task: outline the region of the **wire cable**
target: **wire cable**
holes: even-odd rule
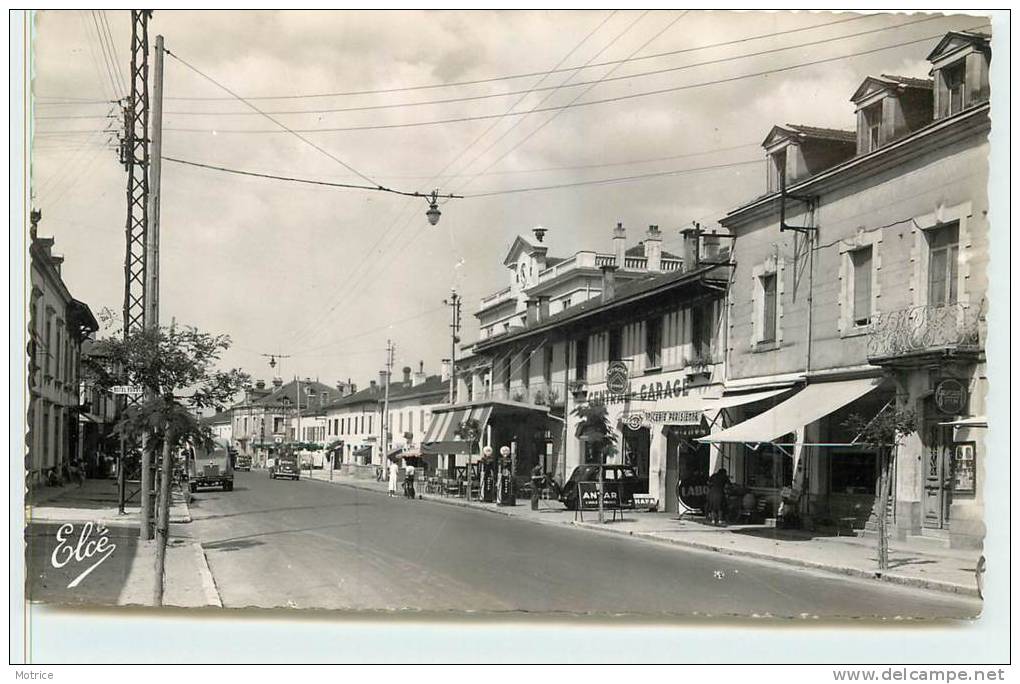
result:
[[[521,116],[537,112],[549,112],[612,103],[740,81],[848,59],[933,40],[945,36],[945,31],[920,38],[855,52],[725,78],[715,79],[677,86],[586,101],[546,107],[526,112],[513,112],[509,114],[492,114],[389,124],[373,124],[357,126],[290,129],[298,133],[323,133],[408,128],[485,120],[507,116]],[[279,131],[267,129],[254,129],[190,128],[168,127],[165,131],[188,133],[251,134],[279,133]],[[966,29],[970,31],[987,27],[988,23]]]
[[[281,100],[306,99],[383,94],[485,84],[508,80],[516,80],[549,74],[611,66],[624,60],[610,60],[576,67],[556,68],[549,71],[540,71],[490,77],[480,79],[380,89],[367,89],[337,92],[304,94],[250,96],[249,100]],[[878,15],[859,15],[827,22],[775,32],[758,34],[741,38],[690,48],[685,48],[638,57],[633,61],[653,59],[696,51],[733,45],[765,38],[775,37],[827,27],[873,17]],[[216,97],[177,96],[166,99],[182,101],[224,101],[232,98]]]

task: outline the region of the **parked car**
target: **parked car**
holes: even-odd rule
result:
[[[252,465],[252,460],[250,455],[241,454],[237,454],[235,460],[235,470],[251,471]]]
[[[622,501],[631,501],[634,494],[645,491],[647,486],[644,480],[639,477],[636,470],[633,466],[616,465],[603,465],[603,481],[608,484],[620,483],[621,490],[620,494]],[[561,489],[560,500],[568,510],[578,510],[578,482],[598,482],[598,471],[600,466],[595,464],[577,466]]]
[[[200,445],[187,447],[185,454],[189,465],[188,470],[189,487],[191,492],[196,492],[199,487],[212,487],[219,486],[225,491],[232,491],[234,470],[228,442],[221,439],[214,439],[211,446]]]
[[[269,469],[269,473],[270,479],[287,478],[298,480],[300,479],[300,470],[297,456],[293,454],[285,454],[277,456],[274,460],[272,465]]]

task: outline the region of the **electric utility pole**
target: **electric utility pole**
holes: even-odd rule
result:
[[[123,109],[124,130],[120,145],[120,160],[127,172],[126,205],[123,319],[123,335],[127,340],[132,334],[159,324],[151,319],[151,309],[147,306],[146,297],[152,284],[148,277],[150,250],[148,242],[149,230],[149,166],[150,162],[149,137],[149,65],[148,21],[151,15],[151,10],[131,10],[131,62],[130,67],[131,89]],[[141,453],[141,503],[139,535],[142,540],[153,538],[153,459],[143,434]],[[120,469],[124,468],[126,459],[122,444]],[[146,399],[153,399],[151,388],[146,388]]]
[[[396,346],[389,340],[387,340],[385,381],[383,410],[382,414],[380,443],[381,453],[380,464],[385,467],[389,449],[389,415],[388,406],[390,381]]]
[[[457,293],[455,289],[452,289],[450,299],[443,299],[443,303],[451,308],[451,342],[450,375],[449,404],[456,404],[456,371],[455,367],[456,359],[456,347],[460,340],[459,335],[461,323],[461,309],[462,299]]]

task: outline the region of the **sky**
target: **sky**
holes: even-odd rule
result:
[[[926,56],[945,31],[982,27],[983,17],[956,15],[593,10],[589,11],[194,12],[158,10],[149,23],[150,39],[166,38],[163,156],[233,169],[337,183],[381,185],[402,191],[465,195],[443,203],[439,225],[428,225],[423,198],[247,177],[163,161],[161,188],[161,319],[232,337],[222,365],[243,368],[257,378],[300,375],[331,384],[349,378],[364,387],[384,365],[387,339],[396,345],[395,362],[437,373],[450,348],[449,310],[442,302],[455,287],[464,299],[462,340],[476,340],[478,299],[509,284],[503,258],[515,236],[542,224],[550,254],[564,257],[584,248],[610,251],[612,228],[621,221],[634,245],[652,223],[663,229],[665,249],[679,251],[680,231],[695,220],[707,225],[766,189],[762,142],[774,124],[793,123],[851,129],[856,119],[849,98],[867,75],[928,76]],[[122,310],[126,174],[118,159],[119,106],[129,79],[130,17],[128,10],[100,12],[69,10],[36,13],[34,38],[32,204],[43,211],[39,234],[54,236],[70,292],[96,310]],[[288,355],[274,371],[263,354]]]

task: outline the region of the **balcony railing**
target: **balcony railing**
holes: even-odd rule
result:
[[[505,300],[510,299],[511,288],[507,287],[486,297],[481,298],[480,303],[480,308],[484,309]]]
[[[498,400],[529,404],[549,406],[563,406],[567,391],[566,383],[558,382],[546,383],[533,383],[527,388],[520,385],[513,385],[507,390],[503,385],[474,392],[470,400],[477,401]],[[465,394],[461,393],[461,400],[468,400]]]
[[[894,358],[940,352],[977,352],[981,349],[979,308],[958,304],[942,306],[918,306],[876,315],[872,321],[872,329],[868,339],[867,351],[869,360]]]

